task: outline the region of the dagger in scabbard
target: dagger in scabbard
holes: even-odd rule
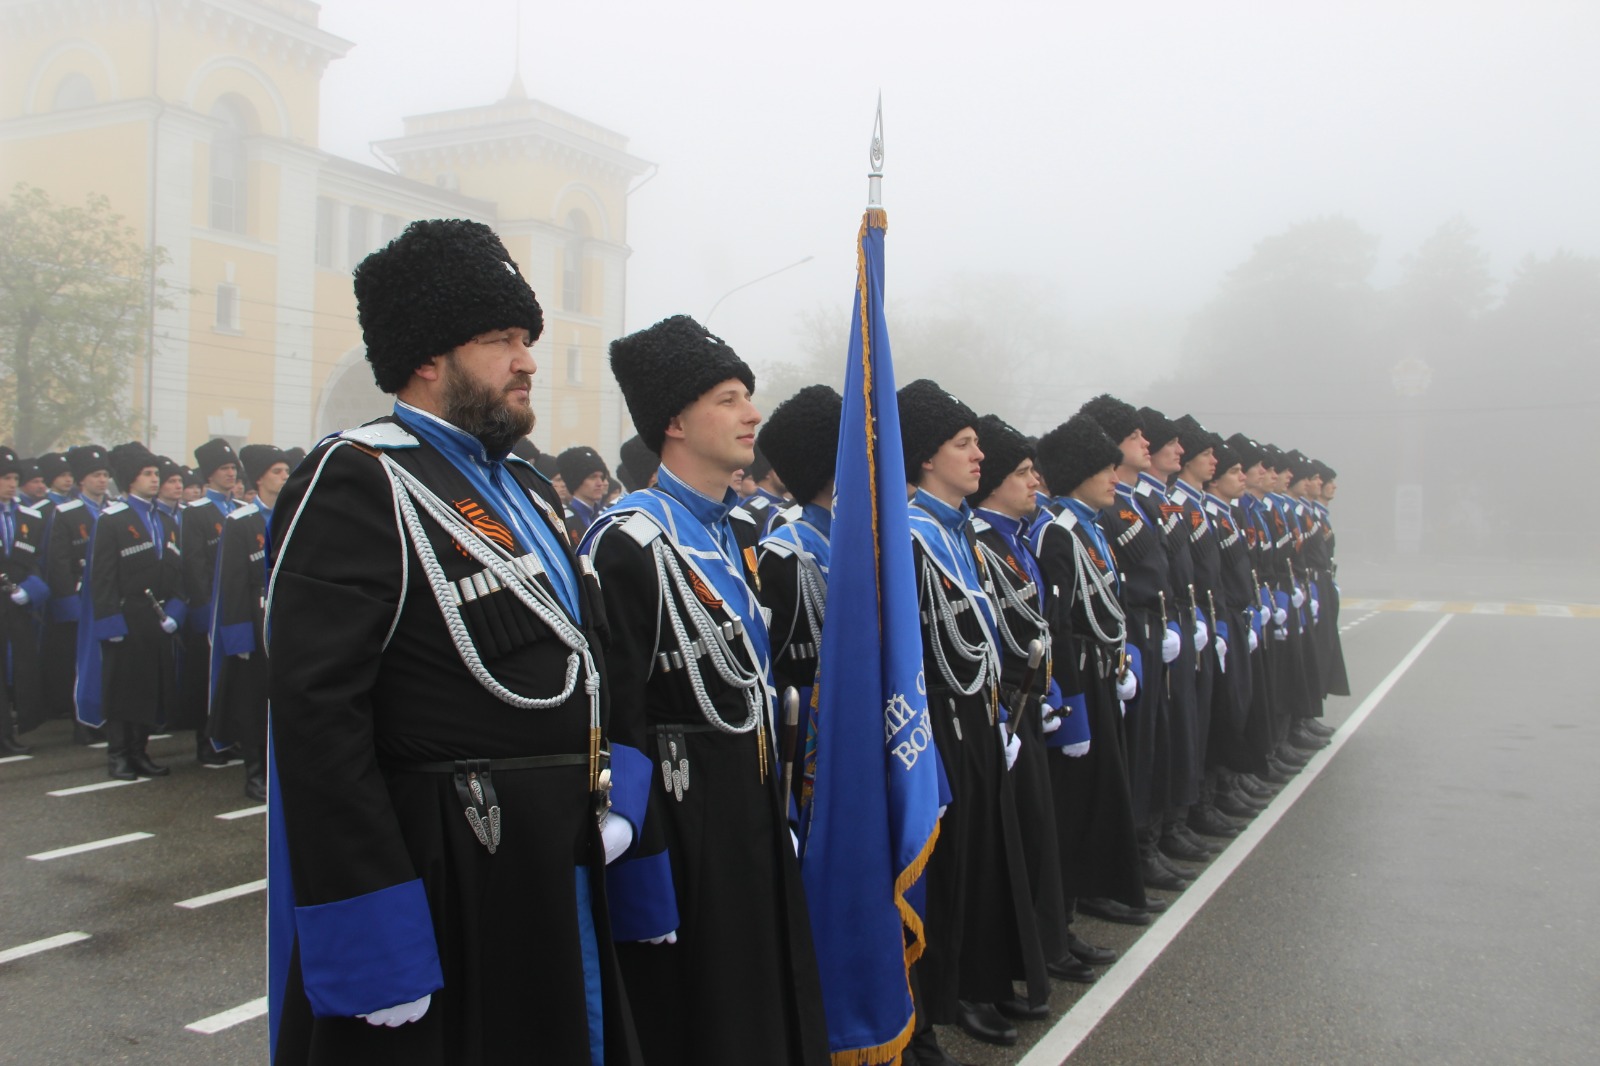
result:
[[[786,804],[791,793],[793,769],[797,755],[800,702],[798,690],[792,685],[784,689],[782,696],[784,719],[781,733],[780,757],[782,761],[782,794]]]

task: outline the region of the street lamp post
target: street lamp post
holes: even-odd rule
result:
[[[733,294],[791,269],[809,262],[815,257],[808,255],[800,259],[768,273],[745,282],[727,291],[715,301],[705,317],[703,324],[708,328],[711,319],[717,309],[723,301]]]

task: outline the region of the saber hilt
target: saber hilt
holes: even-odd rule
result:
[[[1016,706],[1012,707],[1006,723],[1007,739],[1014,737],[1024,708],[1038,676],[1038,671],[1044,655],[1044,645],[1042,639],[1036,638],[1029,642],[1027,665],[1016,692],[1014,700]]]

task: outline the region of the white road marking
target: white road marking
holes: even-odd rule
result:
[[[170,739],[173,734],[151,734],[146,739],[152,741]]]
[[[243,759],[239,758],[234,758],[224,763],[206,763],[202,764],[206,769],[217,770],[236,766],[243,765]]]
[[[265,879],[259,880],[176,902],[175,906],[185,909],[195,909],[216,903],[262,891],[267,883]]]
[[[1017,1066],[1057,1066],[1063,1064],[1260,843],[1415,662],[1454,615],[1446,614],[1431,628],[1337,730],[1328,746],[1316,754],[1271,803],[1149,928],[1020,1061]]]
[[[108,741],[102,741],[89,744],[87,747],[93,749],[108,749]]]
[[[189,1024],[185,1028],[190,1031],[207,1035],[212,1035],[223,1030],[264,1015],[268,1009],[268,997],[262,997]]]
[[[53,797],[63,797],[95,792],[140,783],[150,779],[141,777],[134,780],[123,780],[115,779],[48,792],[47,795]]]
[[[91,934],[83,932],[68,932],[20,946],[0,951],[0,965],[22,958],[63,946],[89,939]]]
[[[266,804],[254,807],[236,810],[219,814],[214,817],[220,820],[233,820],[263,814],[268,810]]]
[[[0,764],[14,763],[17,762],[31,760],[34,756],[25,754],[0,757]]]
[[[26,856],[29,860],[46,861],[145,839],[152,838],[154,834],[146,832],[137,832],[90,842]]]

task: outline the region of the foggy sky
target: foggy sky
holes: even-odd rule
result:
[[[796,312],[822,303],[845,308],[854,279],[854,237],[865,195],[866,150],[878,91],[885,103],[889,297],[933,289],[955,271],[1028,273],[1053,285],[1068,318],[1177,317],[1199,308],[1259,239],[1317,215],[1346,214],[1382,238],[1378,284],[1394,280],[1402,257],[1452,214],[1471,221],[1501,283],[1526,253],[1600,253],[1600,100],[1593,63],[1600,52],[1600,5],[1581,2],[1340,3],[1320,5],[1255,3],[867,3],[817,0],[798,6],[688,0],[670,4],[587,1],[524,4],[521,71],[527,93],[628,135],[631,151],[661,168],[630,200],[629,330],[682,310],[701,318],[731,288],[810,254],[814,260],[728,298],[710,324],[754,364],[796,354]],[[323,78],[321,148],[369,163],[368,142],[400,134],[403,115],[490,103],[504,96],[514,71],[514,0],[323,0],[322,26],[356,44]]]

